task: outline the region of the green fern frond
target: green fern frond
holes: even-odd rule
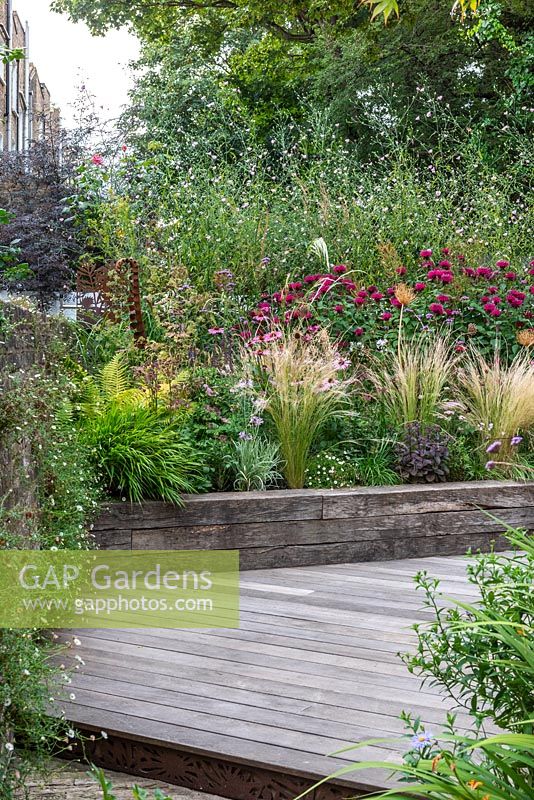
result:
[[[98,379],[99,386],[101,393],[106,401],[114,400],[131,388],[131,383],[129,369],[123,353],[117,352],[112,358],[103,368]]]
[[[151,401],[148,393],[136,388],[129,388],[114,395],[113,397],[109,398],[109,401],[119,406],[126,407],[147,407]]]
[[[69,429],[72,427],[74,419],[74,410],[73,405],[70,399],[66,398],[56,412],[56,424],[61,430]]]

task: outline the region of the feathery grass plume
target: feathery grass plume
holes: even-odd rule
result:
[[[508,367],[501,360],[497,351],[492,362],[486,361],[480,352],[473,350],[468,356],[458,374],[459,392],[461,400],[465,408],[465,416],[479,432],[482,446],[481,454],[483,459],[487,459],[486,450],[496,439],[501,442],[499,456],[500,460],[511,462],[517,461],[517,448],[512,445],[513,438],[520,432],[527,432],[534,427],[534,367],[527,353],[519,353]]]
[[[321,236],[313,241],[310,247],[310,251],[323,263],[326,271],[330,271],[330,261],[328,247],[325,241]]]
[[[419,338],[406,341],[400,333],[397,351],[391,356],[391,361],[387,366],[381,361],[377,361],[370,376],[373,383],[381,395],[387,413],[393,424],[402,425],[417,422],[424,426],[435,424],[439,416],[444,387],[448,381],[455,359],[451,354],[448,340],[444,338],[432,338],[424,341]]]
[[[264,411],[272,418],[280,448],[283,474],[289,488],[302,488],[311,448],[319,432],[326,422],[334,417],[349,413],[345,406],[355,379],[351,377],[342,377],[342,373],[350,364],[340,356],[335,345],[331,342],[327,332],[323,329],[310,339],[287,332],[268,347],[264,347],[258,355],[245,351],[243,359],[256,378],[264,394]]]

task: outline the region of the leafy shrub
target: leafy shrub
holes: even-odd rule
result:
[[[9,221],[0,227],[0,246],[16,241],[20,258],[25,264],[25,270],[12,273],[14,280],[6,281],[17,289],[35,294],[41,303],[48,304],[57,293],[63,294],[72,289],[74,277],[73,265],[80,251],[71,216],[65,210],[65,197],[72,189],[72,181],[79,152],[78,144],[74,142],[74,134],[61,133],[55,145],[45,141],[37,143],[24,153],[5,153],[0,161],[0,205],[12,212]],[[59,149],[63,155],[59,159]]]
[[[441,687],[460,706],[465,708],[478,720],[490,719],[505,728],[531,720],[523,729],[532,733],[534,714],[534,695],[532,688],[534,677],[534,540],[532,536],[511,531],[506,534],[511,544],[523,551],[513,555],[479,554],[467,567],[468,578],[481,595],[476,606],[458,602],[450,609],[443,608],[439,593],[439,581],[430,577],[424,572],[417,574],[417,583],[424,593],[426,606],[434,611],[435,621],[427,625],[415,625],[418,638],[417,653],[404,656],[404,660],[411,672],[422,676],[424,680]]]
[[[178,505],[182,504],[181,494],[197,491],[204,481],[202,465],[194,451],[184,438],[182,422],[173,421],[168,413],[139,406],[134,407],[112,403],[101,413],[93,417],[84,417],[81,421],[81,441],[88,450],[94,462],[101,471],[108,490],[120,496],[125,496],[132,502],[140,502],[146,499],[161,499]]]
[[[402,432],[400,440],[396,446],[397,467],[400,475],[403,480],[416,483],[421,482],[429,483],[446,481],[449,474],[449,437],[438,425],[424,426],[417,422],[407,425]]]

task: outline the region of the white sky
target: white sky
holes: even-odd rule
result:
[[[77,96],[80,85],[84,84],[89,92],[95,96],[97,105],[104,120],[116,117],[127,100],[127,92],[131,85],[128,62],[136,57],[139,49],[137,40],[125,30],[113,31],[104,37],[92,37],[84,23],[73,24],[66,16],[49,11],[49,0],[14,0],[13,5],[23,22],[28,22],[30,29],[30,59],[37,67],[40,78],[48,87],[52,96],[53,103],[61,108],[63,120],[67,127],[73,120],[73,111],[71,105]]]

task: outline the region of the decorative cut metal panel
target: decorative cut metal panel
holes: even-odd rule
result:
[[[246,765],[160,746],[109,735],[109,739],[85,742],[83,747],[72,753],[72,757],[78,758],[83,755],[86,759],[104,768],[188,788],[194,790],[237,800],[291,800],[311,786],[315,779],[281,773],[264,768]],[[355,791],[329,782],[308,795],[310,800],[344,800],[355,795]]]

